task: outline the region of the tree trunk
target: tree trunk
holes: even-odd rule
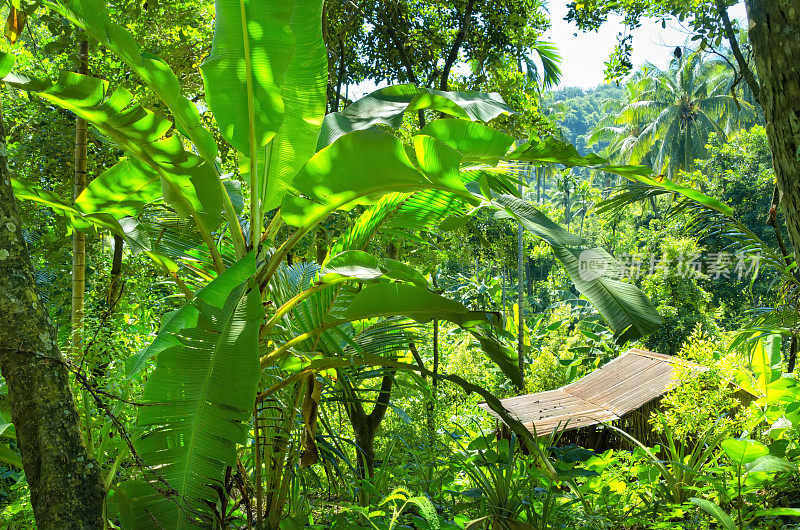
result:
[[[345,408],[351,423],[354,432],[357,449],[357,470],[360,478],[374,478],[375,457],[374,448],[374,443],[378,428],[383,420],[387,411],[390,400],[390,395],[394,380],[394,371],[388,369],[384,374],[378,396],[372,412],[367,415],[364,410],[363,405],[356,395],[345,396],[350,402],[345,404]]]
[[[537,204],[542,204],[542,186],[545,169],[544,167],[537,168],[536,176],[537,174]]]
[[[73,230],[72,278],[71,341],[71,354],[75,360],[82,356],[84,345],[85,270],[86,258],[85,250],[86,236],[83,232]],[[75,122],[74,182],[74,200],[82,193],[87,183],[87,124],[85,119],[78,117]],[[86,75],[88,71],[88,40],[83,40],[80,44],[78,73]]]
[[[800,9],[795,2],[780,2],[772,0],[746,0],[750,38],[761,88],[760,102],[764,112],[767,135],[773,155],[773,162],[788,230],[796,260],[800,262]]]
[[[56,340],[56,333],[45,308],[38,297],[32,266],[24,241],[7,169],[5,137],[0,110],[0,369],[7,385],[10,406],[37,526],[41,529],[101,528],[104,492],[97,463],[88,453],[81,437],[79,418],[69,386],[68,372]]]
[[[315,240],[316,254],[316,260],[318,265],[322,266],[328,253],[328,244],[329,242],[328,235],[324,228],[318,227],[316,230]]]
[[[518,339],[517,343],[518,365],[520,372],[520,391],[524,389],[524,293],[524,260],[523,253],[524,249],[523,236],[523,227],[521,222],[517,222],[517,246],[518,296],[518,309],[517,313],[518,317]],[[520,182],[519,187],[519,192],[522,193],[522,185]]]
[[[120,236],[114,235],[114,249],[110,279],[109,291],[107,299],[107,306],[109,311],[111,311],[120,298],[122,291],[122,282],[121,278],[123,251],[124,247],[124,239]]]
[[[455,63],[462,45],[470,30],[473,9],[475,2],[474,0],[468,0],[467,4],[464,11],[458,32],[447,56],[445,60],[440,81],[440,90],[444,91],[448,90],[449,75],[452,67]]]

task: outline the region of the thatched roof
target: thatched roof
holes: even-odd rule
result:
[[[624,415],[662,396],[677,384],[675,367],[679,364],[699,370],[708,369],[678,358],[638,349],[630,349],[625,353],[582,378],[559,389],[503,399],[501,403],[511,416],[517,419],[538,436],[548,435],[558,429],[577,429],[609,421],[618,420]],[[481,407],[496,416],[483,402]]]

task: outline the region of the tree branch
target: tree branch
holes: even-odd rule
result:
[[[469,31],[471,23],[473,8],[476,0],[469,0],[465,8],[464,15],[454,42],[446,59],[440,81],[440,89],[445,92],[448,88],[448,81],[451,69],[457,58],[459,50]]]
[[[717,10],[721,18],[723,25],[723,29],[731,47],[732,52],[739,66],[740,70],[757,101],[761,102],[761,90],[760,86],[742,53],[740,48],[726,8],[723,4],[722,0],[715,0]]]
[[[388,370],[383,377],[380,390],[374,407],[368,418],[368,424],[371,431],[374,432],[380,424],[386,414],[390,400],[391,391],[393,384],[395,372],[394,370]]]

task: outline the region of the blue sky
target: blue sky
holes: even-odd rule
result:
[[[544,39],[552,42],[559,48],[562,58],[561,68],[563,73],[560,87],[575,86],[586,88],[593,87],[603,82],[605,64],[616,45],[618,32],[623,29],[620,17],[613,17],[596,32],[585,33],[578,31],[576,26],[563,20],[567,12],[565,0],[547,1],[552,27],[544,34]],[[635,67],[649,61],[660,67],[666,67],[672,57],[672,50],[677,46],[683,45],[691,34],[687,26],[681,26],[676,20],[663,30],[659,21],[643,21],[642,26],[633,32],[633,54],[632,61]],[[741,2],[728,10],[731,17],[741,20],[746,18],[744,4]]]

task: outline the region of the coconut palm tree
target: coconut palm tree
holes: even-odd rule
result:
[[[692,53],[687,50],[674,59],[666,71],[650,64],[626,86],[626,101],[614,117],[602,121],[591,136],[589,141],[609,140],[609,155],[621,162],[647,164],[672,178],[681,170],[691,170],[693,161],[703,155],[706,145],[714,132],[716,141],[723,142],[731,132],[752,125],[757,117],[753,105],[730,94],[733,80],[725,63],[705,60],[699,52]]]
[[[653,94],[651,72],[650,68],[644,68],[635,74],[624,86],[625,91],[622,99],[608,98],[603,103],[603,110],[608,114],[601,119],[591,133],[587,143],[591,146],[603,143],[607,143],[604,149],[605,156],[618,163],[627,163],[648,164],[652,147],[651,142],[642,134],[648,125],[644,117],[629,111],[648,99]]]

